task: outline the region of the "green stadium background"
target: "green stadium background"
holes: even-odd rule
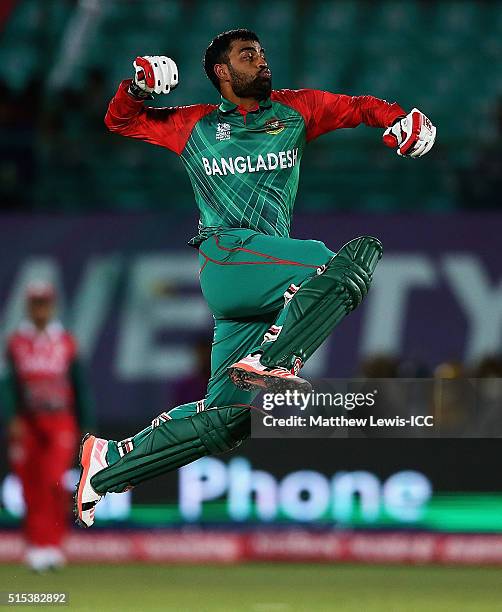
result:
[[[189,182],[176,158],[155,147],[108,137],[102,125],[103,105],[112,95],[119,81],[131,75],[131,62],[137,54],[166,53],[177,60],[181,86],[169,96],[169,105],[214,101],[218,97],[202,70],[201,57],[213,34],[241,25],[256,29],[267,51],[275,87],[310,87],[351,94],[370,94],[399,102],[404,108],[419,107],[437,124],[438,136],[434,154],[417,163],[405,163],[382,148],[380,140],[371,129],[343,130],[320,139],[305,156],[297,210],[433,211],[459,208],[496,207],[493,171],[483,167],[484,181],[475,170],[486,147],[494,146],[500,130],[499,102],[502,91],[502,13],[499,2],[413,0],[374,2],[368,0],[312,1],[288,0],[245,2],[178,0],[118,0],[77,2],[73,0],[10,0],[11,12],[4,23],[0,43],[4,107],[11,96],[18,103],[18,114],[32,117],[21,129],[3,124],[9,149],[31,151],[33,169],[29,181],[24,180],[28,171],[2,159],[2,198],[5,205],[41,210],[91,210],[186,209],[192,206]]]

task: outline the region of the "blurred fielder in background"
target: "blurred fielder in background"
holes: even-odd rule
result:
[[[33,282],[26,289],[26,318],[8,339],[7,360],[8,373],[5,392],[9,441],[9,456],[12,468],[21,481],[26,509],[24,528],[27,545],[26,562],[35,572],[61,567],[65,561],[61,548],[68,525],[69,498],[64,476],[73,464],[80,430],[90,426],[89,396],[84,385],[74,337],[55,318],[56,298],[54,286],[45,282]]]
[[[249,435],[249,403],[260,390],[309,392],[310,384],[298,376],[300,369],[341,320],[362,302],[383,249],[378,239],[364,236],[350,241],[335,253],[319,241],[289,239],[292,210],[298,186],[300,161],[306,143],[327,132],[363,124],[384,129],[384,144],[396,148],[399,155],[414,158],[427,154],[434,142],[436,129],[418,109],[406,112],[397,104],[369,96],[349,96],[314,90],[272,90],[271,71],[256,33],[244,29],[225,32],[214,39],[205,52],[204,65],[208,77],[221,95],[220,104],[201,104],[160,109],[146,108],[143,103],[155,94],[167,94],[179,83],[176,62],[165,56],[136,57],[134,79],[122,82],[108,109],[105,122],[109,130],[165,147],[180,156],[189,174],[200,213],[199,233],[189,243],[199,250],[201,290],[215,319],[211,372],[206,397],[160,414],[151,425],[133,437],[117,442],[86,435],[80,449],[81,476],[75,497],[76,516],[83,527],[93,525],[95,506],[106,492],[119,492],[206,455],[231,450]]]

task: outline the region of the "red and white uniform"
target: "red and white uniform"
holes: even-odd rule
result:
[[[71,367],[76,357],[77,347],[75,340],[58,322],[52,322],[42,331],[37,330],[31,322],[24,322],[8,340],[7,357],[12,372],[16,390],[16,415],[20,424],[19,434],[9,442],[9,457],[13,471],[18,475],[22,483],[26,507],[25,536],[32,546],[59,546],[67,528],[67,518],[69,507],[69,497],[63,481],[64,474],[72,466],[77,446],[78,428],[74,410],[75,394],[71,379]]]

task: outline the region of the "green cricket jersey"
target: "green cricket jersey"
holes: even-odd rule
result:
[[[222,97],[220,105],[202,104],[157,109],[145,107],[143,101],[133,98],[128,92],[129,80],[122,82],[108,109],[105,122],[109,129],[123,135],[141,139],[170,149],[180,156],[188,172],[200,212],[199,235],[190,242],[196,246],[209,236],[227,228],[247,228],[269,235],[288,236],[293,208],[298,186],[300,163],[305,143],[328,131],[362,124],[385,128],[407,113],[398,105],[370,96],[350,96],[314,90],[274,90],[269,98],[248,111]]]

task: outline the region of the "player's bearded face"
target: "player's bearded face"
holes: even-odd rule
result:
[[[267,68],[263,68],[253,74],[235,69],[230,62],[227,64],[231,77],[231,84],[234,94],[242,98],[254,98],[258,100],[264,100],[270,96],[272,88],[271,71]]]

